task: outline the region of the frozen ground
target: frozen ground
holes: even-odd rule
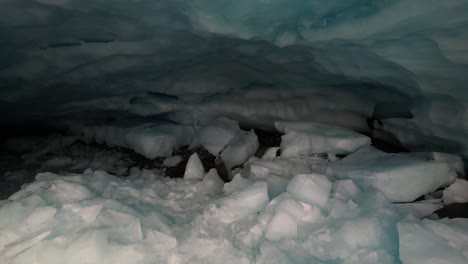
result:
[[[350,135],[358,137],[355,132],[322,124],[302,122],[287,125],[291,128],[300,129],[303,138],[314,139],[307,146],[300,141],[280,141],[266,132],[258,132],[261,144],[238,140],[213,140],[210,145],[211,153],[199,147],[192,151],[175,149],[169,158],[148,159],[130,149],[77,141],[78,136],[51,135],[45,138],[10,140],[7,145],[27,153],[21,156],[23,164],[4,175],[23,183],[29,179],[33,180],[0,204],[0,260],[5,263],[276,263],[466,263],[468,259],[468,219],[441,219],[433,212],[449,204],[468,203],[467,191],[460,159],[455,156],[439,153],[386,153],[365,144],[358,146],[349,140]],[[218,175],[219,167],[205,159],[213,159],[231,146],[240,146],[249,145],[245,150],[270,147],[267,151],[243,152],[247,161],[229,171],[230,181],[226,182]],[[194,147],[200,144],[202,135],[234,135],[226,132],[239,130],[236,123],[224,119],[196,129],[191,140]],[[180,167],[186,171],[176,178],[164,177],[171,167]],[[107,133],[107,141],[112,142],[119,133]],[[34,170],[18,171],[26,163]],[[291,131],[280,127],[286,139]],[[344,148],[350,154],[334,156]],[[301,149],[294,154],[281,149]],[[56,171],[40,173],[30,178],[36,171]],[[325,148],[329,153],[320,152]]]

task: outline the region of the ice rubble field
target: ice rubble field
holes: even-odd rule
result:
[[[433,212],[447,204],[467,202],[467,181],[456,177],[464,174],[461,159],[446,152],[468,157],[467,124],[468,4],[467,0],[393,0],[379,1],[357,0],[269,0],[186,0],[98,0],[4,0],[0,5],[0,109],[6,124],[47,118],[55,123],[85,119],[93,124],[73,126],[74,136],[50,141],[37,154],[56,148],[66,148],[78,139],[130,149],[148,158],[166,157],[183,145],[202,146],[212,154],[221,157],[232,172],[232,182],[224,183],[215,170],[204,171],[196,154],[190,158],[184,179],[168,179],[158,170],[127,169],[116,156],[103,163],[109,152],[102,153],[91,162],[58,157],[48,160],[44,167],[61,166],[79,168],[96,163],[117,175],[130,170],[131,176],[124,178],[99,171],[86,170],[83,174],[38,174],[35,181],[0,204],[0,262],[15,263],[406,263],[468,263],[468,222],[462,219],[437,219]],[[262,159],[252,157],[259,145],[255,132],[240,130],[238,123],[220,116],[237,120],[247,127],[271,128],[276,120],[301,120],[305,122],[277,122],[275,127],[284,134],[280,147],[267,150]],[[371,147],[369,138],[339,127],[373,133],[373,137],[388,142],[399,142],[415,152],[389,155]],[[150,121],[108,124],[99,121],[112,119],[139,120],[143,117]],[[165,162],[168,166],[180,162],[180,157],[168,157]],[[154,124],[152,118],[171,121],[179,124]],[[328,122],[337,126],[308,122]]]
[[[258,139],[253,140],[231,120],[222,118],[194,131],[192,145],[211,143],[208,147],[217,155],[229,149],[244,150],[235,155],[243,158],[244,167],[233,170],[233,179],[226,184],[218,175],[216,169],[206,171],[196,153],[191,156],[186,167],[184,178],[174,179],[164,177],[160,171],[132,168],[129,177],[118,177],[102,171],[87,170],[81,174],[67,174],[39,173],[32,183],[26,185],[8,199],[0,202],[0,263],[281,263],[468,263],[468,219],[439,219],[432,213],[445,204],[468,201],[466,193],[468,182],[456,176],[463,175],[461,160],[456,156],[440,153],[422,153],[388,154],[373,148],[365,137],[347,129],[324,124],[305,122],[278,122],[277,126],[284,134],[283,139],[289,139],[289,133],[300,134],[298,141],[284,140],[280,147],[267,150],[262,159],[252,156],[258,146]],[[122,129],[117,128],[107,140],[113,142]],[[212,141],[205,141],[206,137],[212,137],[213,133],[226,136]],[[343,158],[333,156],[343,152],[351,154]],[[240,130],[247,135],[235,140]],[[324,146],[330,158],[323,156]],[[424,199],[413,203],[421,195]],[[318,144],[302,144],[311,141]],[[437,189],[448,186],[442,191]]]

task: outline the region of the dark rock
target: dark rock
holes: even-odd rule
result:
[[[226,165],[222,159],[222,158],[218,156],[215,161],[215,166],[219,176],[221,176],[219,177],[225,181],[223,182],[230,182],[231,180],[230,170]]]
[[[216,168],[215,161],[216,157],[208,152],[207,150],[201,147],[197,147],[192,149],[184,148],[175,152],[173,156],[182,156],[182,161],[174,167],[170,167],[166,168],[165,175],[172,178],[181,178],[184,176],[185,168],[187,164],[188,160],[193,153],[197,153],[206,171],[208,171],[212,168]],[[159,163],[162,164],[162,161]]]
[[[453,204],[447,205],[444,207],[434,212],[440,217],[443,218],[449,217],[447,218],[468,218],[468,203],[455,203]]]
[[[259,147],[257,151],[254,155],[255,156],[261,158],[269,148],[274,147],[279,147],[281,144],[281,138],[282,134],[278,132],[262,130],[260,129],[254,129],[255,132],[258,138],[259,143]]]

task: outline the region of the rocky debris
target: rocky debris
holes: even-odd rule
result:
[[[468,218],[468,203],[453,203],[455,204],[451,204],[447,205],[440,209],[434,212],[436,214],[441,218]]]
[[[259,145],[259,147],[256,153],[255,152],[255,157],[261,158],[269,148],[274,147],[279,147],[281,144],[281,136],[282,134],[276,131],[269,131],[258,129],[254,129],[255,132],[258,137]]]

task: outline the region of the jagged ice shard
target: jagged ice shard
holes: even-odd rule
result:
[[[468,158],[468,0],[237,0],[1,0],[0,9],[0,195],[0,263],[388,263],[468,263],[468,223],[465,218],[439,219],[443,214],[467,217],[468,189],[464,167]]]

